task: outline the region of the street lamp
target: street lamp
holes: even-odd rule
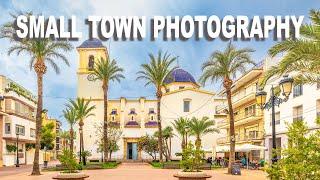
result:
[[[261,110],[262,109],[272,109],[272,148],[276,150],[276,142],[275,123],[275,106],[279,106],[282,103],[287,101],[292,91],[293,79],[288,77],[288,75],[285,75],[281,81],[279,83],[280,88],[284,97],[285,98],[281,98],[276,95],[275,96],[274,89],[275,89],[273,85],[272,84],[270,98],[267,102],[266,100],[267,94],[265,91],[259,90],[256,94],[256,101],[258,105],[260,105]],[[272,163],[278,162],[277,161],[277,156],[274,152],[273,154]]]
[[[19,155],[18,157],[19,149],[18,144],[19,138],[19,134],[17,131],[16,136],[16,167],[19,167]]]
[[[79,165],[82,161],[82,156],[81,158],[82,152],[82,143],[81,139],[82,129],[80,126],[79,130],[80,138],[80,143],[79,141],[80,145],[79,156]]]

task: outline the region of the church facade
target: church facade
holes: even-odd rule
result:
[[[167,86],[163,90],[163,96],[161,102],[161,111],[162,127],[172,126],[172,122],[180,117],[189,118],[195,117],[199,119],[206,116],[215,121],[225,116],[216,112],[217,107],[223,103],[225,99],[217,96],[214,92],[202,90],[191,74],[181,68],[177,68],[171,73],[170,78],[166,79]],[[142,96],[136,99],[131,99],[124,97],[117,99],[112,99],[108,100],[108,121],[119,127],[123,133],[118,143],[120,150],[112,154],[112,159],[123,160],[133,160],[152,159],[149,155],[143,152],[139,152],[137,148],[137,142],[140,137],[147,134],[152,135],[158,130],[157,123],[157,103],[156,99],[148,99]],[[91,99],[91,104],[96,106],[94,112],[95,116],[91,116],[84,120],[84,125],[83,129],[84,137],[84,149],[90,151],[92,155],[89,159],[102,159],[102,154],[98,151],[98,147],[97,127],[103,123],[103,92],[101,87],[102,83],[98,81],[90,81],[90,71],[94,66],[95,57],[101,57],[105,58],[108,54],[106,47],[97,39],[84,41],[77,49],[79,54],[79,66],[77,71],[78,81],[78,97],[87,99]],[[215,133],[204,136],[202,140],[203,149],[210,153],[215,146],[216,138],[224,135]],[[173,159],[177,158],[176,153],[181,153],[181,137],[174,131],[175,136],[171,139],[171,156]],[[76,143],[77,152],[80,146]],[[79,142],[79,137],[77,134],[77,142]],[[189,140],[194,140],[191,136]]]

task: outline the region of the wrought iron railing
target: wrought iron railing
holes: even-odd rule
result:
[[[249,131],[249,132],[238,135],[235,136],[236,143],[237,142],[252,141],[256,140],[260,140],[264,138],[264,132],[260,131]],[[217,139],[217,144],[222,144],[229,143],[230,141],[230,140],[229,136],[224,136],[226,137],[221,137]]]

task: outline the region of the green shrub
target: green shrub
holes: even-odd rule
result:
[[[7,143],[6,148],[9,153],[16,152],[17,148],[15,145],[12,145],[8,144]]]
[[[105,162],[107,163],[103,163],[102,166],[103,169],[112,169],[117,167],[119,163],[117,162]]]
[[[268,168],[266,170],[270,179],[278,179],[282,180],[286,179],[299,180],[315,180],[320,179],[320,142],[320,130],[318,130],[311,132],[308,129],[306,125],[303,121],[297,121],[288,126],[288,147],[284,149],[280,150],[274,151],[274,153],[280,153],[282,158],[278,160],[278,162],[272,165]]]
[[[76,172],[76,170],[81,168],[77,162],[76,160],[76,156],[69,150],[68,149],[64,149],[62,153],[58,158],[60,162],[63,166],[67,168],[64,172],[72,173]]]
[[[162,168],[163,167],[163,163],[154,161],[149,163],[153,166],[151,167],[158,168]]]

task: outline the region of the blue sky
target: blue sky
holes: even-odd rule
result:
[[[157,15],[167,16],[202,15],[216,15],[222,18],[227,15],[245,15],[251,17],[255,15],[297,15],[305,15],[305,21],[308,21],[308,11],[313,8],[319,9],[320,5],[320,0],[266,0],[262,1],[252,0],[201,0],[203,1],[195,0],[164,0],[160,1],[146,0],[119,0],[115,1],[101,0],[90,1],[82,0],[46,0],[11,0],[11,1],[0,1],[0,24],[2,24],[10,19],[9,13],[13,13],[17,11],[31,11],[35,14],[62,16],[70,17],[72,15],[76,15],[78,19],[79,28],[84,34],[82,39],[73,43],[74,47],[78,46],[87,37],[87,26],[83,23],[85,18],[89,15],[125,15],[147,16],[147,18]],[[126,41],[107,41],[103,43],[109,48],[111,56],[116,59],[125,70],[126,79],[119,83],[112,83],[110,86],[110,98],[127,97],[135,97],[146,96],[152,98],[154,89],[151,86],[144,89],[144,81],[135,82],[136,73],[139,69],[140,64],[148,62],[148,52],[154,53],[161,49],[179,57],[179,63],[180,67],[188,71],[198,80],[201,73],[201,64],[207,59],[211,52],[217,50],[221,50],[226,46],[226,42],[220,40],[208,41],[204,39],[197,41],[191,39],[187,41],[167,41],[157,40],[152,42],[147,38],[140,42],[136,41],[132,42]],[[68,98],[76,98],[77,81],[76,72],[78,64],[78,55],[75,49],[67,55],[71,65],[69,68],[60,62],[61,74],[57,75],[51,70],[46,74],[44,84],[44,107],[49,110],[49,115],[62,120],[64,128],[66,125],[61,117],[61,112]],[[30,57],[28,55],[16,56],[12,55],[8,57],[6,52],[10,43],[6,40],[0,39],[0,74],[5,75],[34,92],[36,95],[36,80],[34,72],[30,71],[28,67]],[[257,41],[253,40],[245,42],[238,41],[233,43],[238,47],[249,47],[255,49],[255,52],[251,54],[253,58],[257,63],[266,57],[268,49],[276,42],[271,39],[263,41]],[[210,90],[219,91],[220,85],[209,85],[203,88]]]

